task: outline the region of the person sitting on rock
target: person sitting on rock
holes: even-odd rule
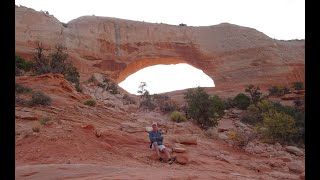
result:
[[[153,123],[152,125],[152,129],[154,129],[149,132],[149,138],[151,142],[150,146],[151,150],[155,150],[157,154],[158,158],[159,156],[159,161],[163,162],[163,158],[160,156],[160,152],[158,151],[164,152],[166,156],[168,159],[169,164],[172,164],[174,160],[174,158],[170,156],[170,155],[166,148],[163,144],[163,140],[164,138],[159,130],[158,131],[157,123]]]

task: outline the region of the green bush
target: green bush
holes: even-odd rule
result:
[[[147,109],[151,111],[155,109],[157,106],[157,104],[153,102],[152,102],[151,98],[145,98],[140,104],[139,108],[143,108]]]
[[[87,81],[88,83],[93,82],[97,81],[96,80],[94,76],[92,75]]]
[[[194,119],[199,125],[200,127],[204,128],[208,128],[217,125],[219,120],[219,116],[217,112],[215,112],[214,107],[215,106],[211,103],[214,101],[210,100],[209,95],[205,92],[203,88],[199,87],[195,88],[197,89],[188,89],[184,97],[187,103],[186,110],[186,114],[190,117]]]
[[[27,61],[21,57],[17,55],[15,55],[15,63],[16,71],[18,68],[18,72],[20,70],[22,70],[26,72],[31,71],[31,68],[32,70],[34,64],[32,63],[34,62]]]
[[[217,113],[220,116],[218,117],[222,117],[224,114],[225,106],[224,102],[219,96],[215,95],[214,96],[210,96],[209,99],[211,102],[212,107],[213,105],[213,111]]]
[[[239,108],[239,109],[246,110],[250,104],[250,97],[249,97],[246,95],[242,93],[239,93],[233,100],[234,107],[235,106]]]
[[[51,105],[51,101],[52,101],[50,97],[46,95],[42,92],[38,91],[36,91],[32,93],[32,98],[29,102],[28,104],[32,106],[37,105],[42,105],[46,106]]]
[[[68,64],[67,66],[66,64],[66,68],[65,72],[63,72],[64,75],[66,80],[68,80],[70,82],[77,84],[79,84],[80,81],[79,80],[80,76],[78,71],[77,70],[72,64]]]
[[[258,115],[250,113],[245,113],[242,117],[241,115],[240,121],[244,123],[250,124],[251,125],[255,125],[262,122],[262,116],[260,115]]]
[[[303,90],[304,89],[304,85],[303,82],[294,82],[293,84],[293,88],[296,90]]]
[[[152,94],[154,95],[151,95],[152,100],[159,106],[161,111],[165,113],[167,113],[175,111],[177,108],[177,107],[176,103],[167,96],[168,95]]]
[[[28,93],[32,91],[32,89],[23,85],[22,85],[15,83],[15,92],[19,94],[22,93]]]
[[[291,91],[286,87],[280,87],[275,86],[271,87],[269,90],[268,88],[269,94],[270,95],[275,95],[279,96],[284,95],[289,93]]]
[[[183,122],[187,120],[183,113],[182,113],[178,111],[175,111],[171,113],[170,116],[171,120],[175,122],[179,122],[177,123]]]
[[[37,52],[34,56],[34,60],[35,62],[33,68],[33,70],[37,75],[49,73],[63,74],[66,80],[76,84],[79,83],[79,77],[80,77],[79,73],[72,63],[68,58],[68,54],[63,51],[67,48],[60,45],[56,45],[56,50],[48,55],[47,57],[43,52],[45,50],[43,46],[39,43],[38,42]]]
[[[297,132],[296,126],[295,125],[295,121],[293,117],[282,112],[278,112],[274,111],[274,112],[263,113],[263,123],[264,125],[267,129],[265,136],[267,137],[267,139],[274,143],[275,142],[290,142]]]
[[[92,107],[96,105],[96,101],[93,99],[88,99],[90,100],[86,100],[84,103],[84,105],[91,106],[92,106]]]
[[[261,94],[259,86],[255,86],[251,84],[247,86],[245,90],[245,92],[249,93],[251,98],[252,102],[255,104],[261,100],[262,92]]]
[[[160,105],[160,110],[166,113],[175,111],[176,109],[177,111],[177,106],[174,102],[169,100],[170,101],[164,102],[164,103]]]
[[[107,90],[112,94],[120,94],[119,89],[118,91],[118,86],[114,83],[112,82],[109,86],[108,84]]]
[[[77,92],[78,92],[82,93],[82,88],[81,88],[79,83],[76,83],[75,87]]]
[[[231,130],[230,132],[229,130],[228,137],[230,141],[231,139],[233,147],[244,148],[248,145],[248,143],[252,141],[256,136],[256,134],[253,130],[250,134],[244,133],[246,132],[242,132],[239,130]]]
[[[226,98],[228,99],[224,100],[225,108],[226,109],[234,108],[236,106],[232,98]],[[249,100],[250,102],[250,99]]]

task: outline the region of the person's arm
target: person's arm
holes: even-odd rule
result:
[[[163,137],[161,132],[158,134],[160,134],[157,138],[158,141],[163,141],[164,137]]]
[[[152,143],[156,141],[156,137],[153,137],[153,133],[151,132],[149,132],[149,138]]]
[[[158,136],[157,139],[159,141],[163,141],[163,137],[161,133],[160,134],[159,138]]]

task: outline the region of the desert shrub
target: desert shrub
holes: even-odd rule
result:
[[[86,100],[84,103],[84,105],[91,106],[92,106],[92,107],[96,105],[96,101],[93,99],[88,99],[90,100]]]
[[[19,94],[22,93],[28,93],[32,91],[32,89],[26,86],[16,83],[15,84],[15,92]]]
[[[294,82],[293,84],[293,88],[296,90],[303,90],[304,89],[304,85],[303,82]]]
[[[175,102],[172,100],[166,95],[154,94],[153,96],[152,94],[152,99],[159,107],[161,111],[166,113],[175,111],[176,109],[177,111],[177,106]]]
[[[111,84],[107,86],[107,90],[112,94],[120,94],[119,89],[118,91],[118,86],[113,82],[111,83],[109,83]]]
[[[187,26],[187,24],[181,23],[180,22],[179,26]]]
[[[259,101],[261,100],[262,92],[261,94],[259,86],[255,86],[251,84],[247,86],[245,90],[245,92],[249,93],[251,98],[251,101],[255,104]]]
[[[78,70],[77,72],[76,66],[75,68],[72,64],[68,64],[70,65],[67,65],[67,67],[64,73],[62,74],[64,74],[64,78],[70,82],[77,84],[81,83],[80,82],[79,80],[80,76]]]
[[[124,100],[130,104],[136,104],[136,101],[131,97],[126,94],[124,94],[123,97]]]
[[[234,108],[236,106],[232,98],[226,98],[228,99],[224,100],[225,108],[226,109]]]
[[[89,82],[95,82],[96,80],[94,76],[93,75],[86,81]]]
[[[38,42],[37,45],[37,52],[34,56],[34,60],[35,62],[33,67],[33,71],[37,74],[55,73],[62,74],[64,75],[65,79],[71,82],[76,84],[79,83],[79,77],[80,77],[79,73],[72,63],[68,58],[68,54],[63,51],[67,48],[61,45],[56,45],[55,49],[56,50],[48,55],[48,56],[44,54],[45,49],[42,44]]]
[[[275,95],[279,96],[284,95],[289,93],[291,91],[286,87],[282,87],[274,86],[268,89],[269,93],[269,95]]]
[[[187,103],[186,110],[187,115],[194,119],[199,125],[200,127],[204,128],[208,128],[217,125],[219,120],[219,116],[217,112],[214,111],[214,107],[211,100],[210,101],[209,95],[205,92],[203,88],[199,87],[195,88],[197,89],[188,89],[184,97]]]
[[[278,112],[274,111],[274,112],[263,113],[263,123],[264,125],[267,129],[265,136],[272,142],[290,142],[297,132],[296,126],[295,125],[295,121],[293,117],[284,113],[285,112]]]
[[[82,93],[83,92],[81,86],[80,88],[80,84],[78,83],[76,83],[75,87],[76,91]]]
[[[294,102],[295,107],[300,108],[298,107],[304,106],[305,102],[304,103],[304,98],[303,100],[301,99],[295,99]]]
[[[270,101],[265,99],[263,100],[262,100],[256,104],[257,109],[258,107],[259,113],[261,113],[268,112],[274,110],[274,104]]]
[[[301,110],[297,107],[283,106],[282,104],[278,103],[273,103],[274,107],[277,112],[281,112],[286,114],[294,118],[296,127],[297,127],[298,131],[294,136],[293,141],[297,142],[301,141],[302,142],[306,142],[304,141],[305,133],[305,111],[303,110]]]
[[[15,65],[16,69],[25,71],[26,72],[31,71],[31,70],[33,66],[33,62],[27,61],[21,57],[17,55],[15,55]]]
[[[246,112],[241,116],[240,121],[244,123],[249,123],[247,124],[255,125],[261,122],[262,122],[263,119],[261,113],[259,109],[256,105],[252,104],[250,105],[249,105]]]
[[[211,102],[212,107],[213,105],[213,111],[217,113],[219,117],[222,117],[224,114],[225,106],[224,102],[219,96],[215,95],[214,96],[210,96],[209,99]]]
[[[279,91],[279,87],[275,86],[272,86],[272,87],[268,89],[269,93],[269,95],[276,95]]]
[[[38,105],[42,105],[47,106],[51,105],[51,101],[52,101],[50,97],[46,95],[42,92],[38,91],[36,91],[32,93],[32,97],[30,101],[29,100],[28,105],[33,106]]]
[[[157,104],[153,102],[152,102],[151,98],[146,98],[142,101],[141,102],[139,108],[147,109],[151,111],[152,110],[154,110],[157,106]]]
[[[228,137],[230,141],[231,139],[233,147],[245,148],[251,140],[252,141],[256,136],[256,134],[253,130],[252,132],[248,134],[239,130],[231,130],[230,132],[229,130]]]
[[[273,111],[274,109],[273,103],[265,99],[264,99],[260,101],[256,104],[253,104],[249,105],[247,109],[248,111],[241,117],[240,121],[246,123],[253,125],[257,125],[257,124],[262,122],[263,120],[262,113],[269,112],[269,111]]]
[[[107,85],[106,84],[98,83],[97,86],[102,88],[105,89]]]
[[[39,120],[39,124],[44,125],[49,121],[52,119],[49,117],[44,117]]]
[[[18,69],[20,68],[15,67],[15,76],[18,76],[22,74],[22,70]]]
[[[187,120],[183,113],[182,113],[178,111],[175,111],[171,113],[170,116],[171,120],[175,122],[179,122],[177,123],[183,122]]]
[[[176,109],[177,111],[177,106],[172,100],[168,100],[170,101],[164,102],[164,103],[160,105],[160,109],[161,111],[166,113],[175,111]]]
[[[147,86],[146,82],[140,82],[140,85],[139,85],[137,93],[141,95],[142,97],[144,95],[147,90],[144,88]]]
[[[234,106],[240,108],[238,109],[246,110],[250,104],[250,97],[249,97],[246,95],[242,93],[239,93],[233,100],[233,102]]]

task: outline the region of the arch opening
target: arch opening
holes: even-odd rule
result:
[[[155,65],[150,65],[135,72],[128,76],[121,82],[118,85],[124,89],[129,93],[138,95],[137,91],[139,86],[141,82],[144,82],[148,85],[144,88],[152,94],[156,94],[168,92],[190,88],[199,87],[215,87],[214,81],[207,75],[203,71],[192,66],[182,61],[183,62],[173,63],[172,64],[166,63],[159,63]]]

